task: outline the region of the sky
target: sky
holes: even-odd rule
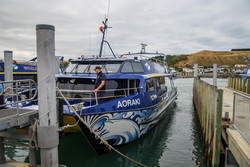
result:
[[[55,26],[55,52],[57,56],[64,56],[66,60],[71,59],[75,59],[83,55],[87,56],[94,55],[98,55],[102,33],[99,30],[106,15],[109,18],[108,25],[112,27],[108,31],[106,39],[108,40],[114,50],[115,54],[119,55],[130,52],[139,52],[141,48],[140,43],[147,43],[146,51],[151,52],[160,52],[173,55],[186,54],[193,53],[204,50],[223,51],[228,51],[234,48],[250,48],[250,0],[39,0],[0,0],[0,59],[3,59],[3,51],[8,50],[13,51],[14,60],[28,60],[36,56],[36,30],[35,28],[37,24],[47,24]],[[107,46],[104,48],[104,55],[109,55],[111,54]]]

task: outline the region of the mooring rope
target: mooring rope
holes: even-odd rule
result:
[[[120,155],[129,160],[132,162],[133,162],[141,166],[146,167],[147,167],[147,166],[130,158],[119,151],[112,146],[106,141],[99,136],[99,135],[95,133],[83,119],[75,110],[70,104],[63,94],[62,93],[58,87],[56,88],[58,92],[60,95],[71,109],[76,115],[79,119],[90,131],[92,133],[107,146],[110,151],[111,149]]]
[[[32,134],[31,138],[29,142],[29,146],[30,148],[38,150],[38,146],[36,136],[37,128],[38,122],[39,124],[39,119],[36,119],[34,125],[32,129]]]

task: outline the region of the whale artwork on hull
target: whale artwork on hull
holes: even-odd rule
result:
[[[142,52],[125,54],[120,57],[116,57],[109,44],[105,39],[105,32],[108,27],[106,19],[102,28],[100,29],[103,34],[99,57],[89,58],[81,58],[71,61],[65,71],[56,75],[57,82],[57,86],[74,109],[79,114],[86,124],[82,122],[65,102],[63,102],[62,111],[63,109],[64,124],[72,125],[78,123],[77,126],[73,126],[65,130],[66,133],[81,131],[91,145],[98,153],[102,153],[108,151],[107,147],[101,140],[97,138],[95,134],[99,136],[104,140],[114,147],[119,147],[138,139],[145,134],[157,124],[161,118],[163,118],[168,111],[168,107],[174,102],[177,97],[177,89],[174,85],[172,73],[167,73],[167,64],[165,60],[165,55],[160,53],[145,53],[145,44],[142,44]],[[102,90],[103,96],[99,97],[93,91],[95,87],[96,78],[96,74],[94,70],[97,66],[101,68],[106,77],[105,85],[106,89]],[[110,48],[114,58],[102,58],[102,48],[104,43],[107,43]],[[152,61],[152,56],[162,56],[164,60],[161,65]]]

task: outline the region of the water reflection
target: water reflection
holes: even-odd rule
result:
[[[59,150],[60,154],[59,153],[60,159],[60,163],[63,164],[74,167],[86,166],[98,166],[96,167],[103,166],[101,167],[110,166],[116,166],[129,167],[138,166],[125,158],[120,156],[114,152],[110,152],[106,154],[102,155],[97,155],[91,148],[87,143],[87,142],[80,133],[76,133],[78,134],[73,134],[68,136],[60,142]],[[120,148],[119,151],[120,151],[129,157],[137,161],[150,166],[159,166],[159,160],[162,154],[167,147],[166,142],[174,115],[174,104],[170,107],[169,111],[164,118],[160,121],[158,125],[140,139],[135,141]]]
[[[176,102],[176,106],[172,106],[168,111],[167,115],[153,129],[140,139],[120,148],[119,151],[137,161],[147,165],[150,167],[184,167],[182,166],[192,167],[197,164],[202,158],[203,154],[203,150],[201,146],[201,141],[200,137],[201,131],[199,127],[199,122],[195,112],[194,112],[192,100],[192,94],[193,78],[188,79],[179,79],[175,80],[175,84],[178,88],[178,99]],[[91,167],[120,167],[118,166],[127,167],[135,167],[136,165],[113,151],[103,155],[96,154],[80,132],[67,136],[62,140],[60,140],[59,151],[59,160],[60,164],[64,164],[70,167],[80,167],[84,166]],[[8,146],[6,149],[7,159],[12,159],[22,161],[27,160],[28,150],[26,147],[18,147]],[[226,86],[226,80],[218,79],[218,86]],[[207,81],[211,83],[212,79],[205,79]],[[39,160],[39,155],[37,155],[37,156]]]

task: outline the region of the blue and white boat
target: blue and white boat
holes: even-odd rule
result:
[[[118,147],[138,139],[145,134],[160,121],[168,111],[168,107],[174,102],[177,97],[177,90],[173,82],[173,75],[168,72],[166,64],[162,66],[143,58],[143,56],[154,55],[166,56],[164,54],[156,53],[146,53],[144,44],[141,53],[131,53],[123,55],[119,58],[116,57],[107,41],[105,41],[105,31],[107,28],[107,18],[104,25],[101,29],[103,36],[99,57],[97,58],[80,58],[76,60],[72,60],[64,72],[56,75],[57,81],[57,85],[62,92],[92,130],[114,147]],[[99,153],[107,151],[107,147],[82,123],[71,109],[64,103],[63,107],[64,121],[64,125],[71,124],[76,126],[66,129],[65,132],[72,132],[81,131],[95,150]],[[106,88],[102,103],[98,103],[98,99],[93,92],[96,78],[96,74],[94,70],[95,66],[101,66],[103,72],[106,76]],[[111,50],[115,58],[102,58],[102,48],[104,43],[107,43]]]
[[[13,78],[14,80],[31,79],[35,81],[37,81],[37,66],[35,65],[19,64],[15,62],[14,64],[13,62]],[[4,67],[4,62],[0,62],[0,81],[4,81],[4,76],[5,72]]]

